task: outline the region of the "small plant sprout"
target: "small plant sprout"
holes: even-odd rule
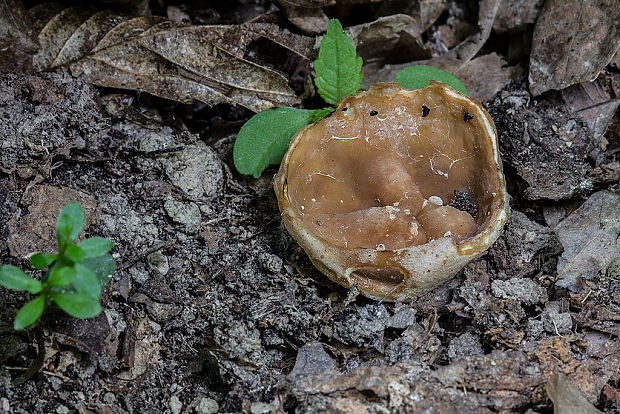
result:
[[[289,107],[271,108],[256,114],[245,123],[238,134],[233,151],[233,158],[236,169],[243,174],[251,175],[258,178],[269,165],[276,165],[280,163],[289,145],[291,138],[297,131],[310,124],[318,121],[331,114],[341,100],[358,92],[362,85],[362,58],[356,55],[355,47],[337,19],[331,19],[327,31],[321,40],[318,59],[313,63],[316,74],[315,83],[318,93],[329,106],[321,109],[300,109]],[[405,88],[416,89],[428,86],[431,80],[439,81],[466,95],[467,91],[462,83],[450,73],[430,66],[419,65],[404,68],[395,74],[396,81]]]
[[[84,223],[84,212],[77,202],[71,202],[64,207],[58,217],[56,227],[58,250],[57,254],[37,253],[30,257],[30,264],[37,269],[48,269],[40,281],[33,278],[16,266],[8,265],[0,266],[0,284],[10,289],[39,295],[21,308],[17,314],[14,323],[14,330],[21,330],[35,323],[42,315],[46,307],[54,304],[75,318],[91,318],[99,314],[102,310],[99,300],[103,289],[109,281],[116,268],[116,264],[109,252],[113,246],[113,242],[101,237],[93,237],[76,244],[74,242],[82,230]]]

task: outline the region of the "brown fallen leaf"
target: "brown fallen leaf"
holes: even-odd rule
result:
[[[620,196],[614,193],[606,191],[599,191],[591,196],[581,207],[559,223],[554,229],[564,248],[564,252],[557,262],[558,280],[556,285],[578,292],[582,286],[582,281],[598,277],[600,273],[605,271],[614,258],[620,254],[620,246],[617,241],[620,234]]]
[[[103,3],[114,4],[129,12],[137,16],[145,16],[150,15],[149,0],[101,0]]]
[[[363,70],[370,71],[378,65],[383,65],[387,63],[395,63],[430,58],[432,54],[431,49],[425,46],[420,36],[424,29],[420,22],[412,17],[404,14],[397,14],[391,16],[381,17],[372,22],[350,27],[346,31],[351,38],[356,47],[357,54],[362,57],[365,66]]]
[[[7,240],[10,253],[13,256],[18,257],[37,252],[52,252],[56,247],[55,228],[56,218],[64,205],[73,201],[78,201],[85,211],[85,229],[97,221],[100,212],[94,197],[86,193],[65,187],[58,187],[43,185],[33,187],[23,195],[21,203],[27,207],[27,212],[13,217],[6,223],[10,235]]]
[[[65,44],[71,38],[72,34],[79,30],[80,26],[93,14],[93,11],[85,8],[77,7],[71,7],[61,11],[44,24],[37,36],[40,44],[40,48],[33,58],[33,65],[36,70],[43,70],[49,67],[53,67],[55,59],[61,52]]]
[[[18,0],[0,0],[0,70],[17,70],[25,72],[29,72],[32,67],[32,56],[36,51],[38,47],[35,36],[33,34],[28,17],[24,9],[22,1]]]
[[[302,33],[315,36],[326,32],[329,19],[323,11],[322,7],[334,5],[336,0],[273,0],[281,11],[286,19],[294,26],[299,29]]]
[[[563,373],[557,373],[552,375],[545,387],[547,393],[554,404],[554,414],[591,414],[600,413],[579,391],[568,379]]]
[[[505,60],[494,52],[474,59],[470,61],[454,73],[463,83],[466,87],[471,97],[481,102],[485,102],[491,99],[509,83],[522,73],[522,68],[515,66],[508,66]]]
[[[599,1],[587,0],[547,0],[544,5],[534,30],[530,60],[529,84],[531,92],[535,96],[552,89],[562,89],[571,85],[595,79],[603,68],[609,63],[620,44],[620,9],[616,0],[603,0]]]
[[[592,132],[596,141],[600,140],[604,135],[608,125],[620,103],[620,98],[612,99],[607,91],[604,89],[599,80],[591,82],[585,82],[565,88],[561,92],[568,109],[574,114],[578,115],[588,126]]]
[[[445,8],[447,1],[445,0],[428,0],[420,1],[398,0],[386,0],[381,3],[375,13],[378,16],[388,16],[398,14],[405,14],[415,18],[424,32],[427,29],[438,19]]]
[[[482,0],[479,5],[479,12],[478,19],[479,31],[469,36],[462,42],[443,55],[427,60],[409,62],[408,63],[388,65],[372,73],[365,74],[363,81],[365,85],[382,82],[390,82],[394,80],[394,74],[399,70],[407,66],[414,65],[429,65],[435,67],[454,73],[471,60],[480,50],[490,35],[494,19],[500,4],[500,0]]]
[[[261,35],[248,26],[183,26],[174,22],[141,18],[137,18],[118,25],[98,44],[90,55],[71,65],[72,73],[76,76],[85,73],[92,83],[103,86],[131,89],[140,89],[161,97],[187,103],[198,101],[211,105],[221,103],[238,104],[256,112],[278,105],[293,105],[299,101],[283,74],[244,59],[245,46]],[[130,35],[130,40],[123,39]]]
[[[528,24],[534,24],[542,6],[543,0],[503,0],[497,13],[496,18],[493,24],[493,29],[499,33],[508,32],[516,32],[524,30]]]
[[[293,34],[272,24],[250,23],[241,25],[189,26],[159,17],[142,17],[130,19],[125,15],[107,11],[94,13],[86,8],[69,8],[52,15],[37,8],[32,15],[48,22],[37,21],[41,48],[34,58],[35,67],[40,70],[68,66],[74,76],[85,75],[94,84],[107,87],[142,90],[161,97],[185,103],[199,101],[211,105],[222,103],[240,105],[257,112],[273,106],[297,104],[299,99],[288,85],[288,77],[265,62],[257,45],[260,39],[265,39],[300,60],[309,59],[313,53],[314,39]]]

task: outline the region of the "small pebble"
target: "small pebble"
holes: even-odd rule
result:
[[[168,402],[168,406],[172,413],[175,414],[180,414],[183,406],[181,402],[177,396],[175,395],[170,398]]]
[[[216,414],[219,410],[219,405],[214,399],[203,397],[198,404],[195,409],[197,414]]]

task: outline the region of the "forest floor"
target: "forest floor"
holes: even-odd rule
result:
[[[63,70],[26,74],[17,70],[0,72],[0,263],[28,268],[28,254],[55,249],[54,224],[59,211],[67,202],[78,200],[86,212],[86,235],[112,239],[118,268],[102,297],[103,314],[83,321],[52,310],[34,330],[13,331],[13,318],[29,296],[0,287],[0,413],[235,412],[264,413],[289,412],[387,413],[394,412],[550,412],[568,406],[620,413],[620,209],[618,115],[614,117],[620,74],[616,65],[604,68],[595,84],[608,97],[594,104],[595,115],[575,108],[589,84],[533,96],[526,71],[529,53],[512,49],[510,66],[497,55],[509,56],[505,43],[533,33],[534,20],[510,37],[496,28],[461,71],[463,81],[496,120],[512,209],[503,233],[489,251],[439,287],[409,303],[377,302],[334,284],[313,267],[308,257],[283,228],[272,183],[277,167],[271,167],[257,180],[237,174],[231,158],[236,133],[252,112],[224,103],[211,107],[178,104],[152,96],[98,87]],[[445,8],[422,35],[435,48],[439,34],[455,36],[477,26],[478,7],[465,14],[451,1],[442,2]],[[223,23],[238,23],[274,9],[267,3],[240,5],[238,15],[220,17]],[[367,59],[377,66],[366,82],[383,80],[398,65]],[[40,357],[44,364],[38,374],[20,386],[11,383]],[[325,10],[357,25],[353,8]],[[362,7],[366,21],[373,21],[372,8]],[[187,15],[195,21],[212,11]],[[291,82],[304,83],[298,75]]]

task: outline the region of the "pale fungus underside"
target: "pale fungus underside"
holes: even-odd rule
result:
[[[408,91],[395,84],[378,84],[363,92],[343,99],[331,116],[301,130],[293,137],[274,184],[284,222],[288,230],[308,254],[315,266],[333,280],[347,287],[357,283],[366,296],[381,299],[404,300],[427,290],[453,275],[468,262],[483,253],[496,239],[507,218],[508,202],[498,149],[496,132],[491,118],[479,103],[438,82],[432,82],[429,87]]]

